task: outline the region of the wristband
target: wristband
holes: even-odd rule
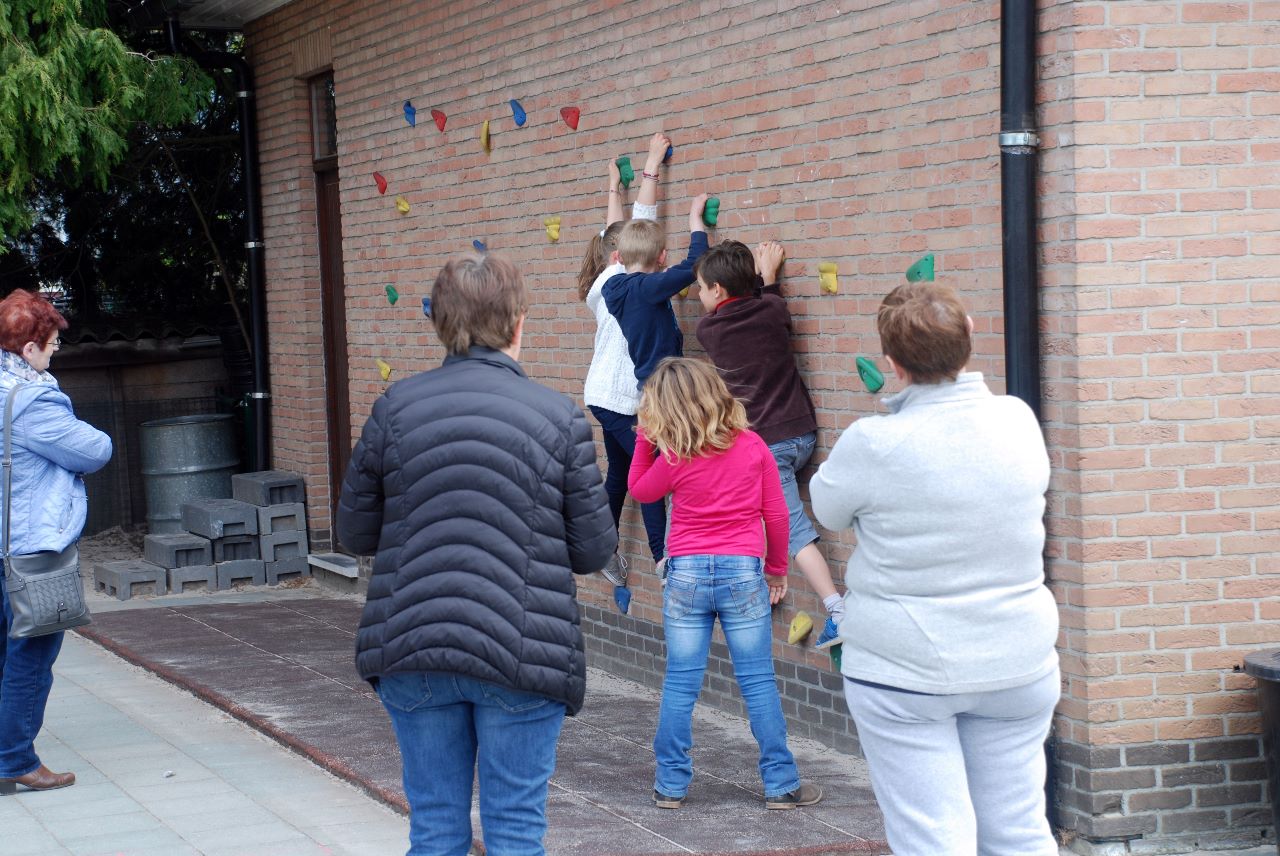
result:
[[[656,183],[659,179],[659,175],[655,173],[651,173],[647,171],[642,171],[642,178],[654,180]]]

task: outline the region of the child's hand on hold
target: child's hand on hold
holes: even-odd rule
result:
[[[786,257],[785,250],[779,242],[773,241],[767,241],[760,244],[755,248],[754,253],[757,271],[764,281],[765,285],[772,285],[777,282]]]
[[[619,188],[621,181],[619,169],[614,159],[609,159],[608,164],[609,190],[611,192]]]
[[[765,577],[769,590],[770,605],[773,606],[778,604],[784,597],[787,591],[788,585],[786,576],[779,576],[765,573]]]
[[[644,171],[651,174],[656,174],[663,161],[668,147],[671,143],[670,139],[662,131],[654,133],[650,140],[646,164]]]
[[[702,215],[706,202],[709,197],[708,193],[703,193],[692,199],[689,216],[689,232],[707,231],[702,221]]]

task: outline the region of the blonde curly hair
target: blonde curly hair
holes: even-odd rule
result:
[[[706,362],[689,358],[670,357],[661,361],[644,386],[638,412],[638,421],[648,438],[667,459],[687,460],[724,451],[731,447],[739,433],[749,426],[743,403],[732,396],[714,367]]]

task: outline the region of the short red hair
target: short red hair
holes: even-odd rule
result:
[[[26,343],[32,342],[43,348],[56,331],[65,330],[69,324],[48,299],[20,288],[14,290],[0,302],[0,349],[20,355]]]

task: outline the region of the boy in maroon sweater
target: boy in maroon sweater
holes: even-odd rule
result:
[[[741,242],[725,241],[708,250],[695,265],[700,298],[707,313],[698,323],[696,335],[734,396],[744,401],[752,429],[767,443],[777,463],[790,518],[789,551],[812,588],[817,592],[830,616],[818,641],[818,647],[826,648],[839,642],[835,630],[844,607],[833,583],[830,570],[817,544],[818,534],[801,503],[795,474],[806,465],[815,447],[817,426],[813,404],[798,370],[791,347],[791,317],[776,280],[786,255],[778,242],[763,242],[754,254]]]

